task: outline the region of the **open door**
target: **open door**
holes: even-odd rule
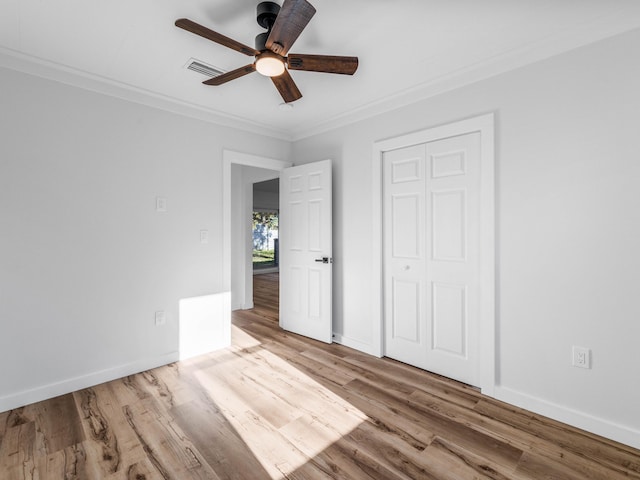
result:
[[[279,222],[280,284],[280,326],[286,330],[328,343],[332,342],[332,194],[331,161],[324,161],[292,167],[283,170],[280,177],[280,218]]]

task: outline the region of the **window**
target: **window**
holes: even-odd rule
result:
[[[278,211],[253,211],[253,269],[274,267],[278,265]]]

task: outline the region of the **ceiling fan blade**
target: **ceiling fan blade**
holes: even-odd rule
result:
[[[227,47],[249,56],[254,56],[259,54],[259,52],[253,48],[236,41],[185,18],[176,20],[175,25],[180,28]]]
[[[255,64],[250,64],[245,66],[222,74],[212,78],[203,82],[203,84],[208,85],[218,86],[251,73],[256,70]]]
[[[279,12],[265,45],[269,49],[275,53],[284,57],[316,12],[316,10],[310,3],[305,0],[285,0]]]
[[[354,74],[358,67],[358,57],[342,56],[314,55],[298,54],[289,54],[287,58],[288,67],[293,70],[299,70],[321,72],[350,75]]]
[[[299,99],[303,96],[290,75],[286,69],[283,74],[275,77],[271,77],[272,81],[286,103],[290,103]]]

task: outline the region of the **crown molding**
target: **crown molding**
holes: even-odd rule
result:
[[[592,21],[578,25],[574,28],[512,50],[489,57],[484,60],[422,83],[340,115],[322,121],[311,126],[302,126],[290,132],[292,141],[297,141],[350,125],[427,99],[511,71],[623,34],[636,30],[640,27],[640,5],[634,9],[624,8]]]
[[[0,67],[5,68],[89,91],[154,108],[168,112],[222,126],[282,140],[291,141],[291,137],[288,132],[271,128],[269,126],[202,107],[198,105],[160,94],[124,83],[35,57],[0,46]]]

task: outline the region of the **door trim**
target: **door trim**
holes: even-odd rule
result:
[[[372,253],[372,271],[371,298],[379,301],[372,301],[373,335],[372,349],[374,354],[380,357],[384,355],[384,318],[383,301],[384,287],[382,238],[383,240],[383,193],[382,160],[384,152],[401,148],[479,131],[481,135],[480,210],[480,280],[481,284],[479,352],[480,358],[480,382],[479,386],[484,394],[493,396],[496,383],[496,355],[495,268],[495,178],[494,113],[487,114],[373,143],[372,170]]]

